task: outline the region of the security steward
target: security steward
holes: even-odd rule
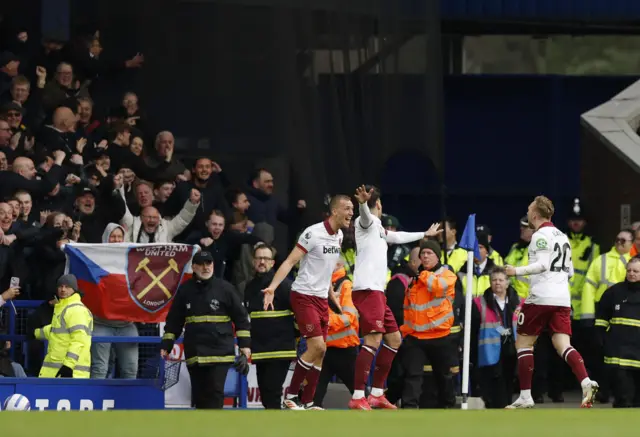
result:
[[[340,259],[332,275],[332,286],[342,310],[342,314],[337,314],[330,308],[329,313],[328,334],[326,342],[327,347],[317,388],[314,397],[314,405],[322,407],[329,383],[333,377],[337,376],[352,394],[354,390],[355,365],[359,350],[360,342],[358,313],[352,299],[352,282],[348,278],[344,264],[344,260]]]
[[[613,406],[620,408],[640,407],[640,259],[632,258],[627,265],[626,280],[614,285],[604,292],[597,306],[595,323],[600,345],[604,347],[604,363],[610,366],[611,383],[614,400]]]
[[[40,378],[52,378],[56,377],[69,378],[90,378],[91,352],[91,340],[93,328],[93,316],[81,301],[81,295],[78,291],[77,281],[74,275],[68,274],[60,277],[57,282],[57,302],[54,308],[53,317],[50,324],[34,331],[35,338],[39,340],[48,340],[48,349],[39,374]]]
[[[285,381],[291,361],[296,358],[296,332],[289,297],[292,282],[286,279],[280,284],[275,293],[273,310],[264,311],[264,295],[261,291],[270,284],[275,273],[273,269],[276,255],[275,248],[264,243],[259,243],[253,247],[253,265],[255,273],[253,279],[246,284],[244,295],[244,304],[249,314],[251,322],[252,354],[252,361],[256,367],[258,385],[262,404],[265,409],[281,409],[283,385]]]
[[[457,224],[455,220],[451,218],[447,218],[444,222],[444,226],[445,232],[438,237],[444,240],[446,237],[446,241],[440,241],[443,245],[443,249],[440,258],[441,264],[447,264],[453,268],[454,273],[457,273],[467,261],[467,251],[457,245]],[[445,260],[445,252],[447,256]]]
[[[504,261],[507,265],[516,266],[528,265],[528,247],[532,237],[533,231],[529,226],[527,215],[520,219],[520,237],[518,242],[513,244]],[[516,291],[521,300],[526,299],[529,294],[529,281],[528,277],[519,277],[513,276],[511,279],[511,285]]]
[[[184,350],[192,387],[192,405],[197,409],[222,409],[224,402],[224,388],[227,374],[232,363],[238,372],[247,375],[249,371],[250,345],[250,322],[246,311],[235,289],[230,283],[214,277],[214,259],[211,253],[200,251],[192,259],[193,277],[183,284],[176,295],[166,320],[165,332],[161,344],[161,356],[166,358],[173,347],[174,343],[184,330]],[[241,354],[236,358],[233,331],[235,325],[237,339]]]
[[[489,258],[490,246],[488,234],[484,233],[478,233],[477,236],[478,241],[480,258],[474,259],[472,279],[472,294],[474,298],[483,295],[485,290],[490,287],[490,271],[496,266],[493,260]],[[462,286],[463,290],[466,296],[467,288],[467,280],[466,282],[467,267],[466,262],[459,270],[457,275]]]
[[[427,359],[432,366],[435,378],[444,381],[439,391],[439,399],[440,407],[451,407],[455,405],[451,367],[452,359],[457,353],[449,337],[454,321],[454,307],[456,275],[450,270],[442,266],[439,260],[440,245],[432,240],[422,240],[420,244],[420,257],[423,269],[413,281],[406,295],[404,305],[404,322],[400,329],[404,339],[402,362],[405,375],[402,397],[402,408],[418,408],[422,391],[424,368]]]

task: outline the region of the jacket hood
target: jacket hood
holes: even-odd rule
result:
[[[123,233],[123,235],[126,235],[125,229],[121,226],[115,223],[109,223],[105,228],[105,229],[102,236],[102,243],[107,243],[109,242],[109,238],[111,234],[115,229],[119,228]]]

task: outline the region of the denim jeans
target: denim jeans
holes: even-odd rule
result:
[[[113,348],[115,352],[119,374],[122,379],[134,379],[137,377],[138,365],[138,343],[114,343]],[[91,378],[103,379],[107,377],[112,346],[112,343],[97,343],[93,342],[91,348]],[[136,327],[133,323],[124,327],[114,327],[105,325],[98,323],[94,323],[93,336],[105,336],[138,337],[138,332]]]

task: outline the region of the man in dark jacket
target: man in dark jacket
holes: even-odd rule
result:
[[[195,232],[206,231],[205,224],[213,210],[217,210],[221,211],[225,217],[229,217],[230,211],[224,196],[224,189],[228,184],[219,165],[215,163],[210,159],[205,157],[201,157],[196,160],[193,168],[191,181],[187,181],[177,184],[173,192],[165,204],[165,211],[171,216],[176,215],[188,198],[192,189],[196,189],[200,191],[201,195],[201,202],[195,216],[190,225],[176,239],[182,242]]]
[[[253,250],[255,277],[246,285],[244,295],[244,303],[251,319],[252,355],[252,362],[256,365],[258,385],[260,392],[262,403],[265,409],[281,409],[282,389],[291,361],[296,358],[296,332],[289,299],[291,281],[285,279],[278,287],[275,292],[274,307],[273,311],[264,311],[264,295],[261,291],[270,284],[274,274],[273,268],[274,264],[275,249],[263,243],[258,243]]]
[[[85,185],[78,185],[76,189],[76,195],[73,210],[68,213],[74,222],[79,221],[82,225],[80,235],[80,241],[88,243],[101,243],[103,231],[108,223],[119,223],[122,219],[126,212],[125,203],[121,195],[115,189],[117,184],[121,184],[121,174],[114,177],[110,176],[104,179],[97,190]],[[118,178],[116,182],[114,185],[114,178]]]
[[[248,359],[251,355],[250,322],[246,311],[235,289],[227,282],[213,277],[213,258],[210,253],[200,251],[193,258],[192,264],[194,276],[180,287],[180,291],[176,295],[166,320],[165,332],[161,344],[161,356],[166,357],[172,349],[176,339],[180,337],[184,329],[184,351],[191,380],[193,406],[197,409],[222,409],[224,402],[224,387],[229,368],[233,362],[237,371],[246,375],[249,370]],[[241,354],[236,358],[233,331],[234,324]]]

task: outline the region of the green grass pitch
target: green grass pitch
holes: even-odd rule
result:
[[[610,436],[615,437],[640,436],[640,412],[635,410],[589,409],[541,409],[516,411],[492,410],[459,411],[453,410],[375,411],[371,412],[342,410],[293,412],[289,411],[181,411],[36,412],[0,412],[0,437],[52,437],[56,436],[73,437],[233,437],[312,437],[316,436],[365,437],[377,436],[392,437],[445,436],[468,437],[556,437],[595,437]]]

